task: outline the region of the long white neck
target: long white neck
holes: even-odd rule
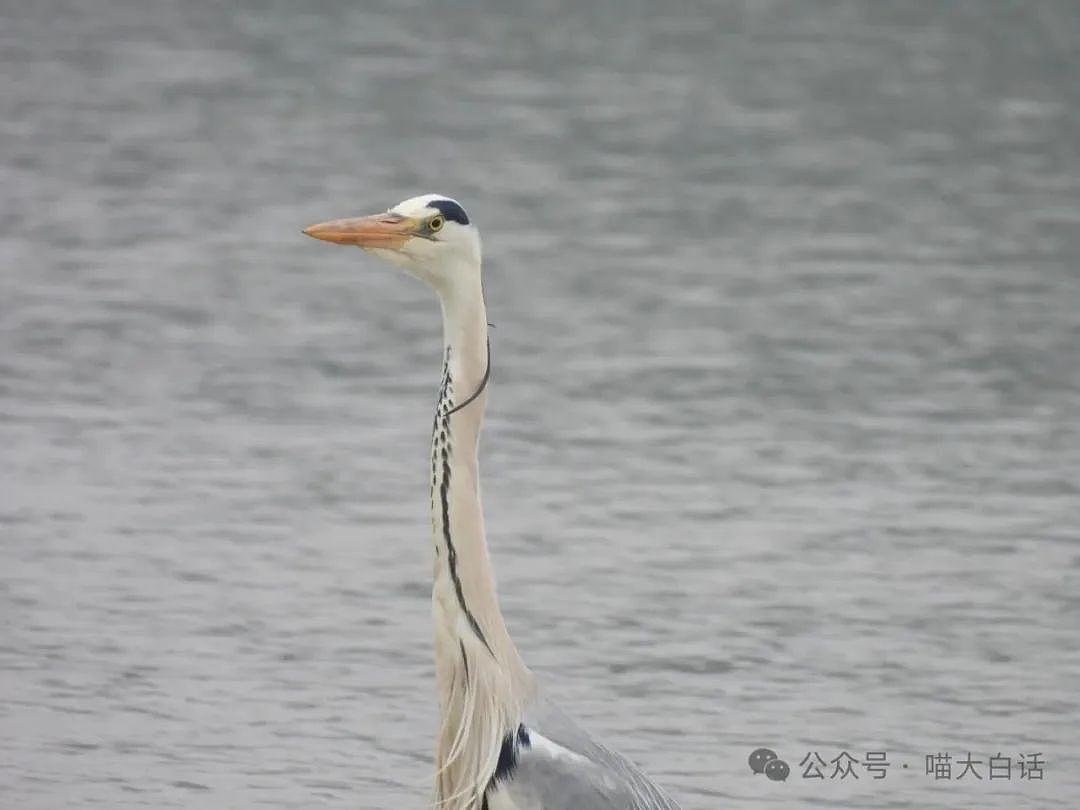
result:
[[[479,483],[478,441],[487,399],[487,389],[456,411],[485,384],[489,359],[486,312],[478,268],[463,268],[454,285],[440,293],[444,324],[444,367],[432,438],[432,488],[431,497],[434,558],[433,615],[435,626],[435,652],[441,719],[437,759],[437,805],[445,810],[474,810],[482,806],[483,792],[495,769],[503,739],[516,730],[531,692],[531,677],[509,635],[499,607],[492,568],[486,544]]]

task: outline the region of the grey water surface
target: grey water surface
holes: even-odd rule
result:
[[[690,810],[735,807],[1076,808],[1080,779],[1080,6],[1072,2],[503,2],[5,1],[0,18],[0,807],[403,808],[428,804],[435,719],[429,609],[428,433],[440,366],[440,313],[431,293],[359,252],[313,242],[299,233],[310,222],[380,210],[414,194],[436,190],[459,198],[483,232],[495,364],[482,457],[488,532],[509,627],[547,692],[605,741],[638,761]],[[803,757],[888,752],[887,778],[804,779]],[[935,780],[924,768],[927,753],[980,760],[975,776]],[[765,745],[791,765],[786,783],[753,774],[746,758]],[[1037,753],[1044,779],[1021,778],[1016,760]],[[1011,760],[1010,779],[989,780],[987,759]]]

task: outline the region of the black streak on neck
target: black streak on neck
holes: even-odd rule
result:
[[[433,468],[437,460],[435,454],[441,455],[442,480],[439,488],[443,535],[447,550],[447,564],[459,605],[473,631],[494,658],[494,653],[474,616],[469,609],[466,603],[461,582],[457,570],[457,553],[451,537],[449,507],[450,463],[449,463],[451,435],[449,413],[449,392],[452,387],[452,380],[449,370],[449,349],[436,418],[436,434],[433,444]],[[440,437],[443,432],[446,437],[444,442]]]

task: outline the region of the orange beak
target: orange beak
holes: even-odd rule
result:
[[[367,248],[399,249],[418,232],[417,220],[397,214],[388,212],[364,217],[340,219],[317,224],[304,229],[303,233],[317,239],[343,245],[351,245]]]

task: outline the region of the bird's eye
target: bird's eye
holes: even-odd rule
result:
[[[445,221],[443,217],[439,215],[430,218],[428,225],[431,232],[438,232],[444,225]]]

